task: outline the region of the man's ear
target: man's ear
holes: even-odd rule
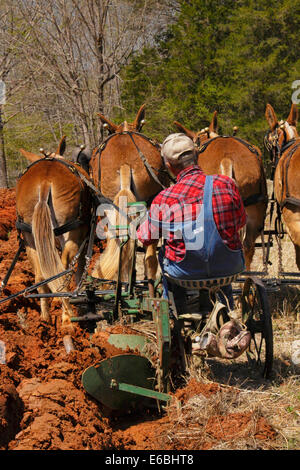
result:
[[[178,170],[177,172],[176,167],[173,167],[170,162],[166,161],[165,163],[169,172],[170,172],[172,176],[176,177],[178,173]]]
[[[169,172],[170,171],[173,175],[172,168],[171,164],[167,161],[165,161],[165,164]]]

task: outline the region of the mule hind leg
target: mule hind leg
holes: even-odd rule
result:
[[[265,213],[265,205],[262,203],[258,203],[247,207],[246,210],[247,215],[246,232],[243,244],[245,259],[246,270],[250,271],[251,264],[254,256],[256,239],[259,237],[264,227]]]
[[[27,246],[26,251],[28,258],[33,268],[35,277],[35,283],[38,283],[44,280],[44,278],[42,275],[38,258],[36,251],[32,247]],[[49,311],[49,300],[46,298],[40,298],[41,312],[41,318],[43,321],[50,322],[51,319]],[[46,285],[45,285],[38,288],[38,293],[43,294],[50,293],[50,288]]]
[[[71,231],[67,234],[61,258],[64,269],[68,269],[74,258],[77,255],[86,235],[82,228]],[[75,280],[77,286],[80,281],[83,273],[85,263],[86,245],[81,252],[77,262],[77,269],[75,275]]]
[[[158,265],[158,260],[157,256],[156,249],[158,242],[158,240],[156,243],[149,245],[146,249],[146,251],[144,261],[144,268],[146,277],[148,281],[148,283],[149,293],[151,297],[154,297],[154,282],[156,278],[156,276]]]

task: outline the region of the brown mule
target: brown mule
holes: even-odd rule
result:
[[[87,187],[80,177],[80,172],[89,177],[78,165],[66,161],[62,156],[65,146],[65,138],[63,138],[56,152],[44,158],[22,149],[21,152],[31,163],[17,182],[16,193],[17,227],[20,231],[25,242],[26,251],[34,271],[36,283],[42,281],[62,272],[67,268],[79,249],[89,232],[91,213],[91,197]],[[63,285],[66,277],[61,277],[39,288],[39,293],[57,292]],[[68,300],[63,298],[62,327],[71,327],[72,308]],[[46,321],[50,321],[48,299],[41,298],[41,318]],[[79,282],[84,265],[84,249],[78,259],[78,268],[76,274],[76,282]],[[60,256],[56,245],[60,246],[61,252]]]
[[[163,189],[163,187],[169,185],[169,178],[164,167],[159,145],[140,133],[144,122],[145,104],[139,110],[133,123],[124,122],[118,126],[99,113],[101,121],[108,130],[110,134],[101,146],[93,151],[90,164],[93,180],[103,195],[111,200],[120,208],[120,201],[127,198],[128,202],[141,201],[151,202],[152,198]],[[108,233],[107,247],[100,257],[93,272],[94,277],[109,279],[116,279],[118,267],[118,253],[120,240],[110,237]],[[156,245],[151,245],[146,249],[145,262],[145,272],[148,279],[154,281],[158,265],[156,253]],[[133,245],[132,240],[127,244],[122,261],[122,269],[121,278],[125,280],[127,276],[127,263],[131,259]],[[118,220],[118,224],[124,224],[124,220]]]
[[[217,133],[217,113],[215,110],[212,120],[208,129],[196,132],[186,129],[183,125],[178,122],[174,122],[175,126],[182,132],[189,136],[194,142],[198,149],[198,164],[206,174],[224,174],[234,179],[238,187],[245,206],[247,217],[246,231],[243,242],[246,268],[249,272],[255,249],[255,242],[257,238],[263,230],[267,207],[268,202],[266,180],[260,150],[247,142],[234,136],[219,136]]]
[[[274,195],[281,209],[282,216],[286,227],[287,232],[294,245],[296,258],[296,265],[300,271],[300,139],[296,128],[298,120],[298,109],[296,104],[292,104],[288,118],[284,121],[278,122],[276,115],[272,106],[267,103],[265,115],[270,128],[265,140],[267,149],[272,152],[272,160],[276,167],[274,178]]]

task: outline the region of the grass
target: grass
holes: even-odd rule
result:
[[[210,359],[210,370],[191,369],[187,382],[194,379],[203,384],[220,383],[220,390],[208,398],[200,394],[194,396],[184,403],[180,413],[175,417],[173,430],[169,432],[168,439],[196,449],[207,448],[211,450],[225,449],[236,450],[300,450],[300,371],[291,365],[286,345],[288,341],[279,341],[276,335],[275,346],[274,380],[268,381],[253,375],[241,355],[239,364],[231,362],[225,365],[226,361]],[[216,423],[219,419],[219,431]],[[224,426],[224,432],[222,436],[222,426]]]
[[[243,450],[300,450],[300,367],[293,364],[291,356],[293,342],[300,339],[300,324],[299,320],[300,304],[300,291],[298,285],[281,285],[278,292],[269,294],[269,298],[273,328],[274,352],[273,374],[270,381],[265,380],[249,367],[245,353],[233,362],[215,358],[206,360],[208,369],[191,368],[187,381],[193,378],[202,383],[220,383],[220,391],[208,398],[197,394],[185,403],[168,438],[173,441],[197,448]],[[284,256],[283,261],[285,271],[298,272],[294,259],[294,247],[286,236],[282,243]],[[278,256],[275,242],[271,252],[269,277],[277,278]],[[230,428],[226,428],[226,417],[234,424],[234,418],[247,419],[244,425],[237,426],[234,433],[230,434]],[[262,269],[261,250],[255,254],[252,270]],[[224,426],[224,434],[215,435],[211,426],[212,421],[216,424],[220,420],[220,431]],[[260,429],[265,426],[266,434],[261,434]]]
[[[300,338],[300,290],[298,285],[281,284],[277,292],[268,294],[273,326],[274,354],[273,374],[270,381],[264,379],[248,365],[245,353],[237,359],[231,361],[213,358],[206,361],[207,368],[191,367],[187,379],[187,384],[192,378],[203,384],[220,383],[220,390],[208,398],[199,393],[184,403],[180,412],[171,409],[169,413],[174,414],[174,424],[167,434],[166,441],[177,444],[177,448],[192,449],[208,448],[212,450],[226,449],[237,450],[300,450],[300,366],[294,366],[291,360],[292,343]],[[295,263],[294,246],[286,236],[281,244],[283,270],[290,272],[299,272]],[[227,428],[227,435],[220,432],[218,436],[213,434],[212,422],[220,422],[220,430],[227,425],[226,417],[234,423],[235,417],[248,417],[244,424],[233,433]],[[274,238],[270,254],[270,263],[267,278],[278,278],[279,258],[278,244]],[[252,266],[253,270],[260,271],[263,267],[261,250],[257,249]],[[259,437],[258,431],[264,424],[268,427],[264,438]]]

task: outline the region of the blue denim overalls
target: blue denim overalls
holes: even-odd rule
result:
[[[219,233],[214,220],[212,204],[213,184],[213,175],[208,175],[205,180],[202,208],[197,218],[193,221],[174,222],[170,224],[165,222],[150,220],[154,225],[158,225],[164,230],[171,232],[181,232],[185,244],[186,252],[184,259],[179,262],[172,261],[164,257],[164,247],[160,250],[159,259],[162,271],[173,277],[183,279],[204,279],[230,276],[242,272],[245,268],[243,249],[234,250],[230,249],[224,242]],[[167,294],[167,284],[165,279],[163,279],[164,289],[164,294]]]

